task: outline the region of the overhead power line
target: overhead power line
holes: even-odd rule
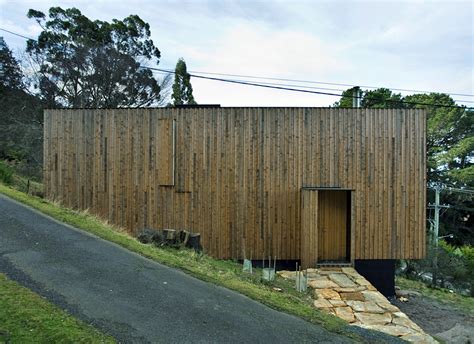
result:
[[[271,85],[260,83],[238,80],[218,78],[199,75],[188,73],[192,77],[201,79],[218,81],[236,84],[266,88],[283,90],[297,92],[341,97],[341,94],[327,92],[315,91],[305,89]],[[396,104],[419,105],[423,106],[440,107],[449,108],[472,109],[467,107],[452,105],[438,104],[434,104],[419,102],[413,102],[384,99],[386,101],[391,102]],[[159,68],[150,67],[146,66],[141,66],[141,68],[149,69],[155,71],[162,73],[170,73],[175,74],[175,71],[167,70]],[[364,97],[352,95],[348,95],[343,97],[361,99]]]
[[[6,29],[0,28],[0,30],[11,34],[25,39],[37,41],[35,39],[19,34]]]
[[[190,76],[197,78],[244,85],[289,91],[334,96],[340,97],[343,95],[334,93],[316,91],[312,91],[307,88],[314,89],[345,91],[343,90],[295,85],[280,84],[263,82],[254,82],[239,80],[210,77],[196,74],[194,73],[213,75],[218,75],[240,77],[244,77],[258,79],[285,81],[290,81],[303,83],[324,84],[328,85],[349,86],[355,87],[357,85],[334,83],[302,80],[251,76],[247,76],[235,74],[228,74],[205,72],[190,71]],[[472,109],[471,107],[467,107],[451,105],[437,104],[432,104],[420,102],[416,102],[400,101],[387,99],[384,101],[392,102],[398,104],[418,105],[451,108],[459,108]],[[140,67],[164,73],[176,73],[172,70],[162,69],[145,66],[140,66]],[[6,29],[0,28],[3,31],[22,38],[36,41],[35,39],[16,33]],[[393,90],[428,93],[431,91],[425,91],[391,88],[389,89]],[[357,99],[361,99],[361,96],[349,95],[345,95],[344,97]],[[447,93],[453,95],[466,96],[470,97],[474,95],[451,93]],[[358,87],[373,88],[379,88],[374,86],[360,85]],[[474,101],[458,100],[453,100],[457,102],[466,102],[471,103]]]
[[[195,71],[189,71],[189,73],[193,73],[209,75],[226,76],[243,78],[282,81],[315,84],[320,84],[338,86],[357,87],[361,87],[371,89],[378,89],[382,87],[378,86],[360,85],[340,83],[337,83],[318,81],[303,80],[293,79],[279,78],[259,76],[249,75],[230,74],[222,73],[209,72]],[[418,93],[442,93],[459,96],[470,97],[474,97],[474,94],[469,94],[446,92],[439,92],[422,90],[418,90],[399,88],[387,87],[383,87],[392,90],[398,91]]]

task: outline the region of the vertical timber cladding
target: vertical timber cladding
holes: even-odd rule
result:
[[[305,221],[316,221],[311,217],[305,219],[308,210],[303,187],[351,189],[351,251],[356,259],[422,258],[425,253],[425,112],[420,110],[376,109],[286,108],[164,108],[160,109],[92,109],[46,110],[44,128],[44,179],[46,196],[70,207],[89,210],[135,233],[143,227],[188,229],[201,233],[203,245],[209,254],[221,258],[260,258],[271,255],[283,259],[312,259],[306,245],[317,245],[317,236],[307,241],[308,228],[301,228]],[[307,195],[316,208],[318,202]]]

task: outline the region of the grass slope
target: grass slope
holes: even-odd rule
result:
[[[10,280],[4,275],[0,273],[0,343],[107,343],[115,343],[114,339],[101,333],[94,328],[76,319],[64,311],[46,301],[38,295]]]
[[[420,281],[413,280],[401,277],[397,277],[396,281],[396,285],[403,289],[412,290],[420,292],[423,296],[431,298],[436,300],[442,303],[448,304],[461,310],[471,312],[469,313],[474,314],[474,297],[465,296],[452,292],[447,289],[439,288],[432,288],[428,286],[424,283]]]
[[[336,317],[321,312],[312,307],[310,295],[300,294],[294,290],[292,283],[280,278],[269,284],[261,282],[257,274],[249,275],[241,272],[242,266],[232,261],[217,260],[203,254],[198,254],[189,250],[179,250],[167,248],[157,248],[151,245],[144,245],[120,229],[108,224],[96,217],[89,214],[62,207],[47,200],[25,194],[0,183],[0,193],[32,207],[58,220],[91,233],[99,237],[117,244],[129,250],[153,260],[181,270],[198,278],[236,291],[275,309],[300,317],[310,322],[321,326],[332,332],[341,334],[359,341],[365,341],[359,335],[350,330],[346,322]],[[284,292],[274,291],[274,287],[280,287]]]

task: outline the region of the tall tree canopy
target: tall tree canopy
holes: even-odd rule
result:
[[[175,70],[175,80],[173,86],[173,94],[172,92],[173,105],[180,105],[187,104],[191,105],[196,104],[196,102],[193,96],[193,91],[192,86],[190,80],[191,77],[187,71],[186,62],[182,58],[178,60]]]
[[[63,9],[59,7],[52,7],[49,11],[49,20],[43,12],[30,9],[27,15],[37,21],[43,29],[37,40],[28,40],[27,45],[27,52],[41,64],[40,70],[39,87],[42,98],[49,102],[54,102],[67,107],[96,107],[149,106],[158,103],[160,96],[160,87],[151,70],[140,68],[140,62],[155,60],[159,62],[160,52],[151,39],[149,25],[136,15],[131,15],[122,20],[114,19],[110,22],[96,20],[92,21],[75,8]]]
[[[404,107],[401,102],[402,98],[401,94],[392,93],[392,91],[386,88],[378,88],[380,89],[361,91],[362,97],[360,100],[361,107],[366,108],[399,108]],[[354,92],[360,90],[360,88],[356,86],[343,91],[342,95],[339,101],[335,102],[334,105],[336,107],[345,108],[349,108],[353,106]]]
[[[12,89],[23,89],[22,74],[18,61],[14,57],[11,51],[2,37],[0,37],[0,85]]]
[[[43,105],[39,98],[32,95],[27,92],[23,81],[23,74],[19,64],[4,40],[0,36],[0,159],[19,161],[21,160],[30,166],[39,167],[42,157],[42,111]]]

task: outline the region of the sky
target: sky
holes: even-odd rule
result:
[[[109,21],[114,18],[122,19],[131,14],[136,14],[150,24],[152,40],[162,53],[158,68],[174,69],[178,58],[184,58],[189,71],[247,75],[331,83],[468,94],[474,94],[474,1],[304,1],[220,1],[216,0],[174,1],[147,0],[109,1],[22,1],[0,0],[0,27],[30,37],[36,38],[42,29],[35,21],[26,17],[27,10],[31,8],[47,13],[50,6],[76,7],[89,18]],[[224,106],[329,106],[339,99],[333,96],[273,90],[192,78],[195,100],[201,104],[220,104]],[[25,49],[25,40],[0,31],[6,42],[16,54]],[[306,83],[302,85],[335,90],[313,90],[338,94],[348,86]],[[454,96],[453,99],[474,101],[474,97]],[[296,86],[302,83],[279,81]],[[474,103],[461,103],[471,107]]]

